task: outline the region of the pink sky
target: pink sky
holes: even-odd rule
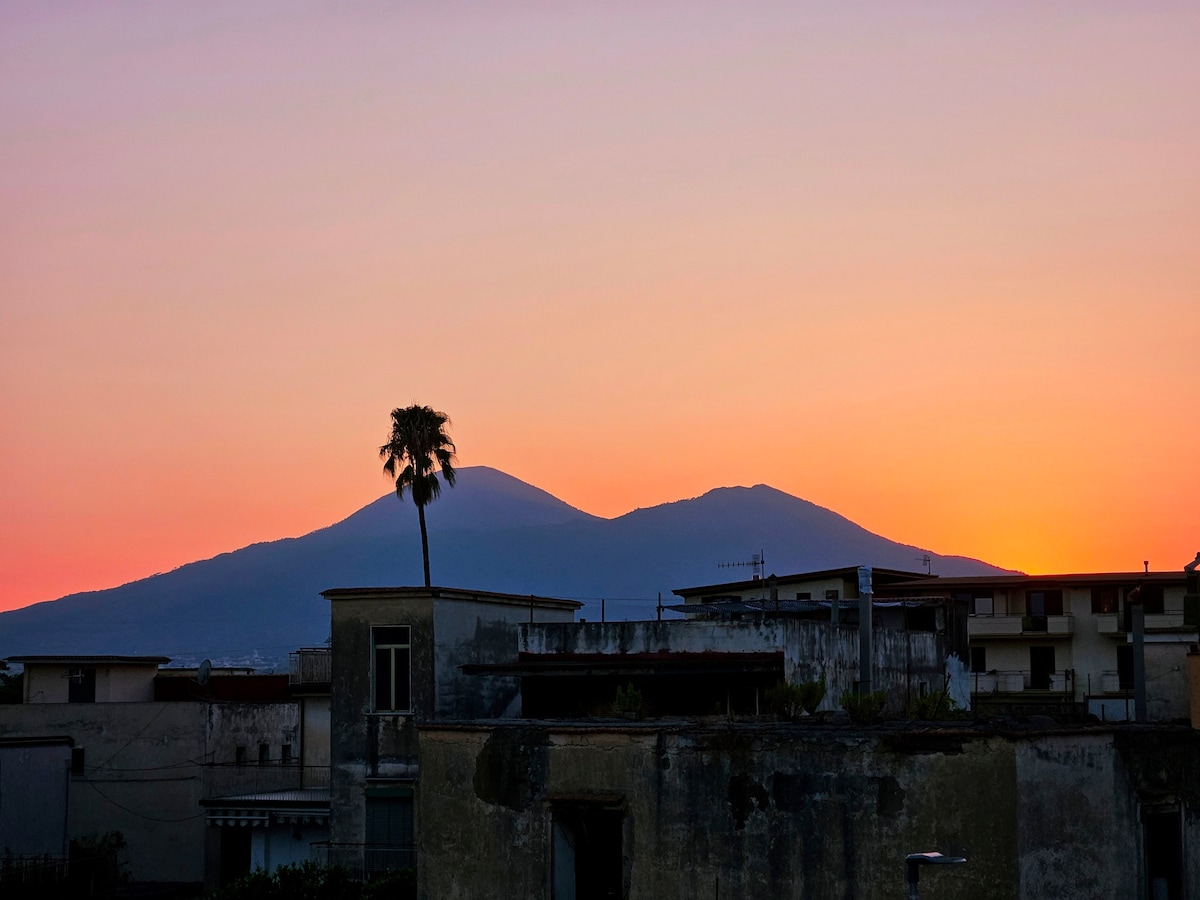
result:
[[[802,4],[197,4],[26,2],[0,6],[0,610],[117,584],[250,543],[305,533],[341,518],[388,490],[375,456],[391,407],[420,401],[451,413],[462,465],[490,464],[600,516],[696,495],[718,485],[766,483],[833,509],[890,538],[1032,571],[1177,569],[1200,548],[1200,9],[1191,4]]]

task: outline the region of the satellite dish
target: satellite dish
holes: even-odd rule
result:
[[[211,674],[212,668],[211,660],[206,659],[198,666],[197,679],[197,683],[202,686],[206,684]]]

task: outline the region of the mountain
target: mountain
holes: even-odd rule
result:
[[[927,552],[935,575],[996,574],[1004,570],[970,558],[940,555],[873,534],[836,513],[764,485],[714,489],[700,497],[634,511],[611,520],[592,516],[537,488],[487,466],[458,469],[458,484],[427,509],[433,581],[446,586],[577,598],[589,603],[580,615],[598,619],[600,597],[610,618],[653,617],[659,591],[665,604],[677,601],[672,588],[747,578],[746,570],[718,570],[718,562],[744,559],[761,548],[766,554],[768,572],[783,574],[859,564],[918,571]],[[0,656],[46,653],[93,653],[166,654],[182,665],[208,657],[216,661],[278,665],[292,648],[320,643],[328,636],[329,608],[319,592],[332,587],[419,584],[423,581],[419,537],[414,507],[388,494],[334,525],[297,538],[257,544],[118,587],[79,594],[0,614]]]

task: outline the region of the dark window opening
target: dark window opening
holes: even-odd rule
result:
[[[1050,590],[1046,591],[1026,591],[1026,605],[1027,613],[1025,625],[1025,630],[1032,631],[1047,631],[1047,616],[1063,616],[1063,599],[1061,590]]]
[[[1146,896],[1152,900],[1183,900],[1181,817],[1178,808],[1165,811],[1146,811],[1143,815],[1146,882]]]
[[[1055,670],[1055,647],[1030,647],[1030,688],[1034,690],[1050,690],[1052,677]]]
[[[258,747],[258,764],[261,766],[267,766],[270,760],[269,754],[270,750],[269,745],[261,742]]]
[[[85,753],[84,748],[72,748],[70,761],[72,774],[83,775],[85,771]]]
[[[1091,613],[1096,614],[1118,614],[1118,590],[1114,587],[1099,587],[1091,589]]]
[[[802,601],[811,600],[811,592],[797,592],[796,597],[797,601]]]
[[[235,764],[238,766],[243,766],[246,764],[247,750],[246,746],[235,746]]]
[[[96,688],[96,669],[91,667],[84,668],[74,668],[69,671],[68,678],[68,702],[75,703],[88,703],[95,702]]]
[[[390,626],[373,629],[374,659],[374,709],[381,712],[407,712],[411,710],[410,678],[411,631],[409,626]]]
[[[933,607],[916,607],[905,609],[907,627],[909,631],[933,632],[937,631],[937,609]]]
[[[623,816],[620,810],[594,805],[558,807],[553,814],[552,900],[616,900],[624,896],[622,850],[622,834]]]
[[[281,755],[280,760],[282,765],[291,765],[293,761],[292,752],[292,745],[288,744],[283,744],[281,747]]]
[[[825,592],[825,600],[839,600],[839,589],[827,589]]]
[[[414,861],[414,816],[412,788],[398,786],[394,787],[368,787],[366,798],[366,818],[364,858],[364,869],[367,876],[398,869],[410,868]]]
[[[970,647],[970,651],[971,673],[985,673],[987,670],[986,653],[986,647],[980,646]]]
[[[225,887],[246,876],[251,870],[251,861],[252,857],[251,846],[252,841],[251,828],[226,825],[220,828],[219,851],[219,885]]]
[[[639,692],[641,699],[640,715],[647,717],[668,716],[755,715],[765,711],[765,693],[785,677],[781,661],[769,671],[638,675],[610,674],[569,677],[550,675],[528,675],[521,679],[521,700],[523,715],[532,718],[608,718],[622,714],[616,703],[617,693],[631,685]]]
[[[1129,644],[1116,647],[1116,657],[1119,689],[1125,691],[1134,689],[1134,683],[1133,648]]]

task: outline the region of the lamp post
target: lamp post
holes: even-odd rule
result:
[[[906,858],[907,870],[908,900],[919,900],[919,888],[920,868],[924,865],[948,865],[965,864],[967,861],[965,857],[958,857],[946,856],[938,852],[910,853]]]

